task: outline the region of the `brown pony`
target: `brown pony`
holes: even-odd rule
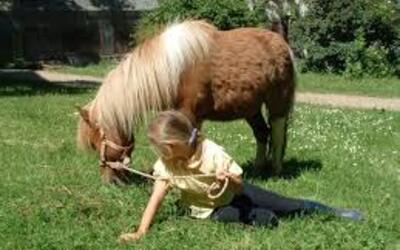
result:
[[[110,164],[129,159],[134,143],[134,132],[140,122],[146,119],[146,114],[172,108],[179,110],[188,116],[195,125],[200,127],[204,120],[226,121],[244,118],[253,130],[257,143],[257,150],[255,164],[258,167],[266,166],[268,155],[272,157],[272,170],[276,173],[280,173],[286,142],[287,119],[293,104],[295,85],[295,73],[291,51],[288,45],[280,35],[267,30],[256,28],[241,28],[228,31],[220,31],[210,24],[203,21],[186,21],[168,26],[163,32],[141,44],[132,52],[112,71],[108,75],[101,86],[94,100],[80,110],[81,117],[78,130],[78,145],[92,148],[100,151],[102,179],[106,181],[119,182],[126,173],[110,168]],[[264,119],[262,113],[262,105],[265,104],[269,114],[268,125]]]

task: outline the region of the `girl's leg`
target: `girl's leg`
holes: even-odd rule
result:
[[[239,208],[233,206],[227,205],[229,206],[220,207],[215,210],[211,215],[210,217],[211,219],[216,221],[228,223],[237,222],[243,222],[241,217],[241,213]]]
[[[306,210],[310,212],[319,212],[332,214],[338,217],[346,218],[354,220],[361,220],[363,216],[362,213],[354,209],[338,208],[328,206],[315,201],[309,200],[304,200],[304,205]]]
[[[232,206],[227,206],[218,208],[211,214],[210,218],[213,220],[226,223],[242,223],[251,225],[256,226],[260,226],[275,227],[279,224],[277,216],[271,211],[267,209],[263,208],[253,208],[248,211],[242,211],[240,208]]]
[[[305,209],[303,201],[299,199],[295,199],[286,197],[278,194],[247,183],[245,183],[243,190],[243,195],[249,199],[254,206],[265,208],[275,212],[278,216],[294,214],[302,211]]]
[[[254,207],[248,199],[245,196],[235,197],[235,198],[229,205],[217,208],[211,215],[210,218],[214,220],[227,223],[232,222],[248,224],[256,226],[267,226],[274,227],[278,225],[278,219],[276,215],[271,211],[267,209],[263,208]]]
[[[249,198],[254,205],[260,207],[268,209],[274,212],[278,215],[283,216],[293,215],[301,213],[307,214],[319,212],[332,214],[337,216],[356,220],[360,220],[363,216],[358,211],[349,209],[340,209],[328,206],[318,202],[309,200],[297,199],[286,197],[250,184],[244,184],[243,194]]]
[[[252,208],[249,214],[248,215],[248,220],[247,224],[250,224],[254,226],[260,226],[277,227],[279,223],[278,217],[275,214],[275,213],[270,210],[263,208]]]

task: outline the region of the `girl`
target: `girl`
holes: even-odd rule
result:
[[[152,146],[160,157],[154,166],[154,175],[159,177],[155,182],[153,192],[143,214],[141,222],[136,232],[123,234],[119,237],[121,241],[137,240],[148,232],[151,223],[170,187],[176,187],[181,190],[181,201],[190,209],[192,217],[203,219],[209,218],[216,221],[227,222],[239,222],[252,225],[277,226],[278,222],[278,217],[299,214],[308,214],[316,212],[328,213],[341,217],[357,220],[361,219],[361,214],[354,210],[334,208],[314,201],[289,198],[280,195],[243,182],[241,176],[242,170],[222,148],[213,142],[202,137],[186,116],[177,111],[167,111],[159,114],[149,127],[148,134]],[[214,185],[218,182],[222,185]]]

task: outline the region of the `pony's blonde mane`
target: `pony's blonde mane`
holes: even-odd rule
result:
[[[94,149],[91,144],[90,132],[90,128],[87,122],[83,119],[82,115],[79,115],[78,125],[77,130],[77,135],[76,140],[78,149],[89,152],[90,151]],[[88,115],[92,113],[93,102],[91,101],[83,107],[82,106],[82,110],[84,110],[89,113],[88,114]]]
[[[98,113],[97,122],[104,129],[116,129],[123,136],[130,138],[138,122],[145,119],[148,112],[156,112],[173,106],[176,99],[178,87],[182,74],[196,63],[208,58],[213,46],[213,34],[217,31],[215,27],[203,21],[185,21],[185,22],[169,25],[160,35],[156,36],[140,45],[131,53],[113,70],[107,76],[97,94],[92,107]]]

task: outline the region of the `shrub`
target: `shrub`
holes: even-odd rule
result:
[[[394,24],[399,14],[394,2],[390,0],[309,0],[309,12],[307,16],[294,20],[291,30],[291,41],[298,55],[302,56],[301,71],[316,71],[342,73],[355,77],[359,77],[366,74],[381,77],[398,73],[400,50],[398,46],[400,42],[400,34],[398,26]]]
[[[366,39],[363,33],[361,32],[359,33],[354,41],[350,43],[349,50],[344,53],[346,55],[345,62],[346,67],[344,73],[349,76],[354,77],[361,77],[365,75],[372,75],[378,77],[383,77],[395,74],[394,67],[391,66],[391,63],[388,58],[389,50],[380,44],[378,43],[372,44],[366,47]]]

